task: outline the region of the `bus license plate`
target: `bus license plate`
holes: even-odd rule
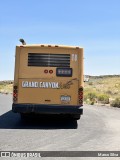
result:
[[[64,101],[69,102],[71,99],[71,97],[69,96],[61,96],[61,101]]]

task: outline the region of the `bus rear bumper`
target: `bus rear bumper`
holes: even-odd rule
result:
[[[48,105],[42,104],[44,105],[40,104],[14,104],[13,102],[12,107],[12,111],[16,113],[30,113],[45,114],[77,114],[82,115],[83,113],[83,108],[80,107],[82,106],[72,105]]]

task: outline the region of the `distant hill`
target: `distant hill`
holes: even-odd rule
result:
[[[5,81],[0,81],[0,85],[7,84],[13,84],[13,80],[3,80]]]

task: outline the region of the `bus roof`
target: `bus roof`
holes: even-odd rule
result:
[[[28,44],[26,45],[17,45],[17,47],[22,47],[29,48],[33,47],[31,48],[36,47],[54,47],[52,48],[56,47],[70,49],[70,48],[73,49],[82,49],[82,47],[75,46],[71,46],[59,45],[55,45],[51,44],[53,45],[49,44]]]

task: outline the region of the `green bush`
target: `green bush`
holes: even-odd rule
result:
[[[113,92],[111,90],[107,90],[106,93],[110,95],[113,95]]]
[[[98,93],[94,92],[90,91],[92,92],[88,91],[84,93],[84,100],[87,104],[94,105],[94,104],[96,101],[97,94]]]
[[[116,98],[111,104],[111,106],[120,108],[120,98]]]
[[[94,105],[94,101],[93,100],[90,104],[90,105]]]
[[[89,93],[87,93],[85,98],[90,100],[91,101],[92,101],[97,97],[96,94],[97,93],[91,92]]]
[[[100,95],[97,97],[99,99],[97,100],[104,104],[109,104],[109,96],[104,94]]]

